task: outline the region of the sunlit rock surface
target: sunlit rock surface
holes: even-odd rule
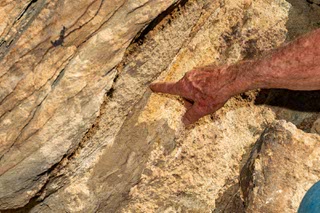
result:
[[[308,134],[298,129],[291,123],[287,123],[283,121],[275,123],[265,130],[255,145],[248,161],[241,172],[241,185],[247,207],[247,212],[296,212],[305,193],[310,187],[320,179],[320,146],[320,136],[317,134]]]
[[[303,100],[292,103],[305,103],[299,108],[291,108],[290,96],[283,97],[283,91],[250,91],[233,98],[219,111],[202,119],[190,128],[185,129],[180,120],[185,110],[179,97],[153,93],[147,88],[151,81],[176,81],[194,67],[210,64],[232,64],[244,59],[258,57],[279,46],[284,42],[317,27],[316,16],[318,11],[315,4],[281,0],[223,0],[219,1],[199,0],[158,0],[100,1],[84,0],[75,2],[57,0],[51,1],[40,0],[36,1],[8,1],[0,4],[1,17],[0,34],[0,210],[39,212],[226,212],[244,212],[246,207],[240,192],[239,175],[261,133],[277,119],[286,119],[307,132],[318,132],[318,106]],[[299,188],[300,195],[309,186],[304,185]],[[310,137],[307,133],[295,131],[305,137]],[[304,104],[312,106],[306,113]],[[313,96],[305,94],[315,103]],[[299,20],[301,10],[305,15]],[[284,103],[279,105],[278,96]]]

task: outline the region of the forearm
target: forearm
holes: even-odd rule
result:
[[[186,73],[184,77],[177,82],[171,83],[164,82],[151,84],[150,88],[155,92],[167,93],[175,95],[179,95],[183,97],[187,110],[182,120],[187,125],[193,123],[203,116],[214,112],[223,106],[228,99],[233,96],[251,89],[264,88],[284,88],[294,90],[320,90],[320,29],[309,34],[280,48],[266,56],[257,60],[245,61],[229,66],[208,66],[194,69]]]
[[[276,50],[265,57],[255,61],[247,62],[250,67],[245,74],[250,81],[249,89],[264,88],[281,88],[293,90],[320,90],[320,28]]]

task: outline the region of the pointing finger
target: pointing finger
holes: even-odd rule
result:
[[[188,88],[185,84],[185,82],[180,80],[180,81],[173,83],[164,83],[166,82],[160,83],[153,83],[149,85],[150,89],[154,92],[166,93],[174,95],[178,95],[189,100],[194,100],[193,88]]]
[[[182,119],[183,123],[187,126],[195,122],[202,117],[210,113],[208,107],[202,107],[198,105],[200,104],[195,103],[185,114]]]
[[[150,88],[153,92],[166,93],[174,95],[180,95],[177,89],[176,83],[153,83],[149,86]]]

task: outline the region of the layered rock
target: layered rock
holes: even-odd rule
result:
[[[2,9],[5,13],[1,27],[1,40],[0,103],[0,209],[16,208],[25,205],[46,183],[49,179],[50,173],[61,160],[75,150],[90,127],[100,113],[100,108],[106,92],[110,89],[117,72],[114,68],[121,60],[127,47],[136,34],[160,13],[173,4],[175,0],[159,1],[98,1],[84,0],[74,2],[56,1],[21,1],[20,5],[13,1],[7,1],[1,4]]]
[[[274,113],[270,106],[256,105],[262,93],[255,90],[233,98],[217,113],[202,119],[190,129],[184,129],[180,119],[185,110],[179,98],[166,95],[151,94],[148,86],[153,80],[176,81],[194,67],[212,63],[216,64],[235,63],[240,60],[255,57],[280,45],[285,41],[288,29],[297,29],[286,25],[293,11],[291,5],[284,0],[224,1],[199,0],[179,1],[170,0],[142,1],[88,1],[68,2],[57,0],[53,1],[21,1],[19,5],[12,1],[0,6],[6,13],[0,26],[1,42],[0,96],[2,101],[0,107],[0,210],[6,209],[36,212],[177,212],[245,211],[239,188],[239,173],[259,135],[278,117],[287,118],[298,125],[306,123],[306,131],[317,131],[316,112],[303,114],[299,111],[289,112],[280,105]],[[300,33],[290,30],[289,35],[293,37]]]

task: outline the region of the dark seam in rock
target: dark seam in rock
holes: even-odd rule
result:
[[[33,91],[31,94],[20,100],[10,109],[6,111],[3,115],[0,115],[0,120],[9,112],[11,111],[25,100],[29,97],[33,95],[35,93],[39,91],[44,87],[45,87],[47,83],[53,79],[57,71],[60,70],[60,67],[64,66],[65,68],[68,64],[64,65],[65,62],[70,61],[72,60],[73,56],[72,54],[70,57],[65,60],[62,64],[56,71],[52,76],[52,77],[47,80],[39,89]],[[2,105],[4,101],[3,99],[0,103],[0,105]],[[14,92],[14,90],[8,95],[8,96]]]
[[[59,73],[57,77],[53,82],[51,85],[51,88],[55,88],[56,86],[60,81],[64,75],[65,71],[65,66]]]
[[[102,7],[104,0],[101,0],[99,7],[94,15],[87,21],[83,24],[76,28],[72,30],[67,34],[66,35],[65,37],[67,37],[74,32],[80,29],[84,26],[86,25],[96,17],[100,11]],[[90,4],[88,6],[85,10],[84,12],[69,28],[73,27],[86,13],[89,9],[97,0],[94,1]]]
[[[142,8],[148,4],[149,4],[149,1],[148,1],[144,2],[144,3],[140,5],[135,8],[134,8],[126,14],[126,17],[131,14]]]
[[[66,38],[71,34],[80,29],[86,25],[96,17],[100,11],[102,7],[104,0],[101,0],[100,5],[95,14],[87,21],[83,24],[76,28],[70,31],[66,36]],[[86,10],[76,21],[72,26],[74,26],[85,14],[89,9],[89,7],[93,4],[90,4]],[[85,40],[87,40],[86,38]]]
[[[16,21],[14,23],[18,20],[20,20],[22,16],[26,15],[25,14],[31,6],[31,5],[36,3],[38,1],[36,0],[31,0],[28,5],[27,5],[16,19]]]
[[[6,70],[9,71],[10,71],[11,68],[18,63],[21,62],[22,58],[26,56],[27,55],[28,55],[38,47],[42,44],[47,42],[50,39],[48,38],[40,42],[33,48],[29,50],[24,54],[20,56],[18,60],[17,60]],[[6,74],[9,72],[5,72],[4,74],[0,76],[0,78],[1,78]],[[50,50],[53,47],[49,47]],[[1,79],[0,80],[1,82]]]
[[[314,4],[318,6],[320,6],[320,4],[318,3],[316,3],[311,0],[305,0],[310,4]]]
[[[19,39],[22,34],[31,24],[40,13],[42,10],[46,1],[44,0],[38,4],[36,5],[32,4],[36,3],[39,1],[37,0],[34,2],[33,2],[35,0],[31,0],[33,1],[26,7],[28,7],[28,11],[30,8],[33,5],[33,6],[34,10],[34,14],[27,20],[25,24],[21,24],[20,28],[19,26],[19,31],[14,36],[11,40],[8,46],[7,44],[2,51],[1,49],[1,45],[0,48],[0,59],[1,61],[8,52],[10,48],[10,47],[14,45]],[[27,13],[27,10],[23,12],[23,14]],[[14,26],[15,22],[14,22],[11,27]],[[9,34],[10,30],[8,33]],[[4,43],[6,43],[5,41]]]
[[[137,34],[133,39],[130,44],[143,42],[147,34],[151,31],[163,20],[176,9],[180,7],[182,7],[189,1],[187,0],[178,0],[178,1],[170,6],[156,17],[144,28],[139,32]]]
[[[118,8],[114,10],[114,11],[109,18],[106,19],[108,20],[106,20],[95,30],[85,38],[83,42],[78,45],[77,48],[79,48],[81,46],[97,33],[114,15],[119,11],[119,9],[123,7],[127,1],[128,0],[125,0]]]

